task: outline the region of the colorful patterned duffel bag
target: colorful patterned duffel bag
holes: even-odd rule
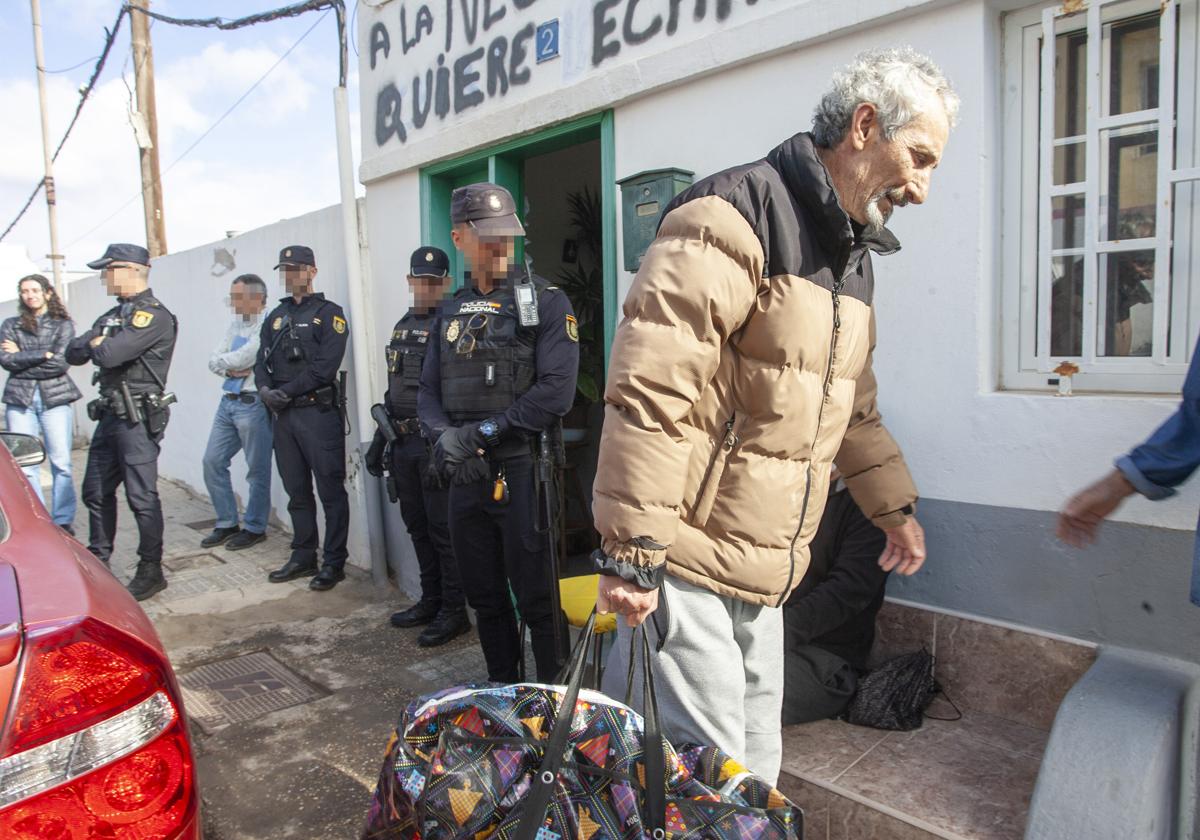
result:
[[[661,736],[644,632],[634,635],[642,643],[645,717],[598,692],[582,689],[587,645],[595,618],[594,613],[570,659],[565,687],[533,684],[467,686],[446,690],[414,702],[406,710],[388,748],[362,838],[422,838],[426,840],[660,840],[682,838],[725,840],[803,840],[803,813],[772,786],[714,747],[688,746],[675,750]],[[575,709],[571,719],[559,715],[562,708]],[[659,744],[661,748],[645,752],[642,745]]]

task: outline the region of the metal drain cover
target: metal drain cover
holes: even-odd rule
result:
[[[179,678],[189,716],[208,733],[230,724],[254,720],[274,711],[309,702],[328,695],[327,691],[313,685],[266,652],[257,652],[199,666]]]
[[[165,557],[161,563],[169,570],[175,572],[203,568],[209,568],[224,565],[226,562],[211,552],[200,553],[173,557]]]

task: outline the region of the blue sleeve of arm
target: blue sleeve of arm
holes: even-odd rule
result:
[[[573,310],[566,294],[560,291],[545,290],[539,296],[539,324],[535,349],[536,379],[530,390],[516,400],[497,421],[502,434],[515,427],[527,432],[538,432],[548,427],[571,409],[575,393],[579,359],[579,342],[568,333],[568,318],[574,319]]]
[[[452,425],[442,405],[440,374],[440,320],[431,331],[429,346],[423,362],[418,393],[418,417],[427,438],[434,441],[444,430]]]
[[[1180,407],[1145,442],[1117,461],[1116,465],[1140,493],[1150,499],[1162,499],[1174,494],[1174,488],[1185,482],[1200,465],[1200,354],[1194,353],[1184,385]]]

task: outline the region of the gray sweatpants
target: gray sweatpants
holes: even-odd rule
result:
[[[781,716],[784,680],[783,610],[749,604],[731,597],[724,597],[667,575],[659,598],[667,603],[656,616],[667,638],[661,652],[653,653],[658,640],[653,617],[647,620],[656,693],[666,736],[673,745],[692,743],[714,745],[771,783],[776,783],[782,759]],[[632,629],[619,617],[617,640],[607,659],[602,687],[605,694],[617,700],[624,700]],[[642,711],[640,668],[636,675],[633,708]]]

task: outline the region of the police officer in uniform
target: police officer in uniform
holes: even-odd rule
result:
[[[88,405],[89,418],[98,421],[93,435],[82,485],[82,499],[89,512],[89,550],[107,565],[111,557],[117,522],[116,488],[124,482],[126,498],[136,520],[139,536],[137,571],[127,588],[139,602],[151,597],[168,586],[161,569],[163,545],[163,515],[157,488],[157,460],[174,396],[166,392],[166,381],[176,340],[177,321],[148,287],[150,258],[146,248],[124,243],[110,245],[101,259],[88,263],[89,267],[100,270],[108,293],[118,299],[118,304],[100,316],[91,329],[71,341],[65,359],[74,366],[93,362],[100,397]]]
[[[557,617],[553,613],[555,573],[551,567],[548,536],[539,510],[534,457],[542,431],[555,430],[573,402],[578,366],[578,329],[567,294],[514,264],[516,237],[525,235],[510,194],[496,184],[478,183],[454,190],[451,203],[452,238],[470,266],[464,286],[444,307],[423,368],[418,404],[420,420],[436,443],[434,456],[450,481],[450,525],[452,542],[469,605],[474,608],[490,680],[515,682],[521,650],[509,586],[515,594],[520,615],[530,629],[538,680],[552,681],[565,655],[565,632],[556,635]]]
[[[422,433],[417,418],[417,398],[422,365],[435,325],[438,307],[451,282],[448,256],[440,249],[421,246],[411,255],[408,281],[413,293],[413,306],[396,324],[385,351],[389,379],[384,401],[387,420],[398,439],[389,446],[383,430],[378,430],[364,460],[370,473],[378,477],[387,469],[389,494],[398,498],[402,517],[412,541],[420,567],[421,597],[416,605],[392,615],[391,622],[395,627],[427,626],[418,637],[418,646],[427,647],[440,646],[467,631],[470,627],[449,533],[447,517],[448,495],[447,485],[431,462],[429,442]]]
[[[318,271],[312,249],[295,244],[282,249],[277,266],[288,294],[263,322],[254,379],[262,401],[273,417],[273,446],[278,470],[289,499],[288,509],[293,527],[292,553],[286,564],[267,576],[272,583],[315,575],[308,588],[320,591],[331,589],[344,578],[349,522],[349,502],[345,487],[344,395],[340,393],[337,377],[348,339],[348,325],[342,308],[311,289]],[[318,531],[312,483],[314,478],[324,511],[326,532],[323,549],[323,562],[318,566]]]

